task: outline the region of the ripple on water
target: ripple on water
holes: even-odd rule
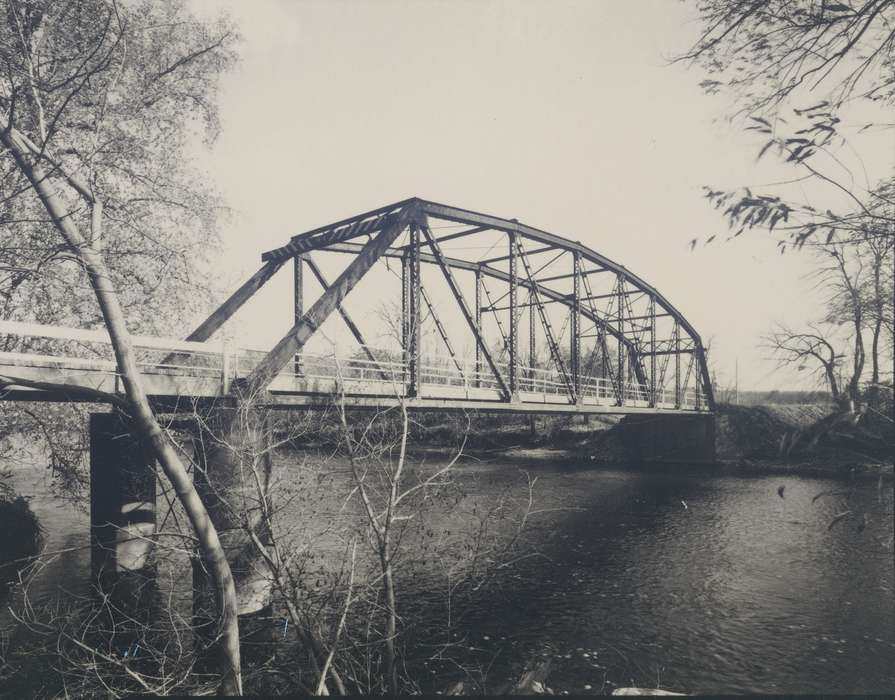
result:
[[[827,528],[839,504],[813,496],[838,485],[827,480],[792,477],[731,477],[538,466],[534,515],[523,541],[546,556],[527,557],[504,571],[499,585],[487,588],[456,634],[487,650],[495,675],[543,652],[555,656],[556,667],[548,685],[572,692],[608,690],[613,684],[658,686],[697,693],[895,693],[895,649],[892,551],[878,551],[891,533],[892,491],[886,488],[879,504],[875,485],[857,487],[849,507],[890,514],[872,518],[863,533],[850,526]],[[477,513],[508,493],[524,497],[527,481],[511,461],[463,466],[455,475],[467,494],[456,505],[431,514],[426,525],[459,538],[478,524]],[[86,515],[51,498],[48,487],[33,476],[22,481],[54,547],[62,548],[88,542]],[[352,508],[342,509],[348,471],[335,468],[318,484],[315,498],[297,501],[290,522],[301,524],[295,536],[308,537],[334,518],[355,518]],[[443,605],[444,573],[428,550],[410,548],[405,556],[419,566],[416,601],[435,610]],[[50,591],[58,581],[86,580],[87,553],[62,558],[44,572],[41,586]],[[495,537],[511,538],[514,522],[497,523]],[[780,500],[775,490],[785,480],[786,498]],[[342,551],[335,540],[331,551]]]

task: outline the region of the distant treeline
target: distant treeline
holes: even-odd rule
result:
[[[764,391],[741,391],[738,396],[738,404],[743,405],[790,404],[810,404],[831,405],[830,392],[820,391],[782,391],[778,390]],[[731,394],[728,398],[730,403],[734,403],[734,398]]]

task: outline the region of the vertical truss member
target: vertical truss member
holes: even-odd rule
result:
[[[566,386],[571,404],[577,402],[577,394],[567,371],[556,341],[554,334],[539,293],[539,287],[533,275],[524,251],[517,243],[516,245],[519,256],[531,285],[531,289],[539,314],[552,356],[559,372]]]
[[[440,247],[432,235],[427,226],[423,226],[422,231],[437,262],[469,326],[472,331],[484,357],[495,377],[502,397],[504,401],[511,401],[511,394],[509,387],[500,372],[479,330],[476,326],[475,320],[449,267],[446,263]]]

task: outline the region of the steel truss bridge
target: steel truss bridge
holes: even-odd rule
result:
[[[412,198],[293,236],[286,245],[262,254],[262,267],[184,340],[133,336],[147,393],[159,405],[253,395],[272,407],[310,407],[331,404],[336,393],[350,406],[379,408],[405,401],[411,409],[480,410],[542,413],[688,413],[713,411],[714,400],[701,339],[685,318],[657,290],[620,265],[585,246],[518,222]],[[106,332],[0,321],[0,335],[14,351],[0,352],[0,399],[100,401],[123,390]],[[272,349],[230,347],[213,336],[288,262],[293,269],[294,325]],[[371,268],[385,264],[400,268],[400,326],[395,347],[373,347],[343,302]],[[313,353],[305,346],[331,314],[338,312],[357,344],[345,352]],[[331,284],[314,258],[318,253],[340,253],[350,262]],[[434,357],[423,354],[423,333],[426,326],[444,349]],[[305,309],[305,278],[311,275],[324,291]],[[439,277],[445,291],[436,295],[424,275]],[[456,351],[464,343],[475,348],[468,358]],[[448,309],[459,319],[452,325],[444,320]]]

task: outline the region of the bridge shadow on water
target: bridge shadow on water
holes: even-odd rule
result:
[[[479,591],[465,591],[465,612],[449,633],[458,664],[487,669],[489,689],[516,676],[530,659],[552,658],[548,686],[571,692],[609,692],[614,685],[658,686],[690,692],[873,692],[892,687],[891,661],[895,660],[891,602],[892,573],[880,558],[854,548],[869,545],[854,528],[829,533],[829,509],[810,500],[828,485],[823,480],[787,478],[789,500],[777,496],[778,477],[712,477],[703,469],[604,469],[579,465],[520,465],[503,465],[525,469],[544,487],[517,552],[525,557],[500,570]],[[421,586],[408,595],[408,605],[427,607],[435,618],[444,605],[444,594]],[[428,690],[442,690],[445,677],[460,678],[456,666],[441,664]],[[415,656],[414,642],[433,643],[425,628],[408,632],[407,649]],[[859,498],[868,504],[875,497],[870,488]],[[887,527],[883,518],[874,536],[883,537]]]
[[[652,624],[645,619],[633,644],[619,640],[614,628],[618,623],[635,626],[644,613],[619,621],[619,606],[627,607],[639,597],[637,591],[627,589],[624,582],[640,559],[637,550],[641,539],[661,539],[670,519],[683,509],[682,501],[704,491],[697,477],[663,476],[646,467],[622,471],[576,462],[549,464],[521,461],[506,469],[505,475],[522,471],[535,480],[533,511],[514,551],[506,553],[506,560],[475,591],[468,587],[458,595],[457,608],[465,608],[442,643],[450,643],[460,665],[479,666],[487,670],[487,691],[518,677],[528,661],[551,658],[552,671],[547,685],[580,693],[587,684],[593,691],[611,689],[611,682],[655,683],[655,672],[643,661],[639,646],[655,644],[656,635]],[[407,596],[409,606],[444,610],[444,593],[420,587]],[[429,690],[439,690],[445,675],[457,677],[456,669],[445,665],[428,673],[437,679]],[[408,648],[430,633],[421,629],[408,632]],[[427,612],[420,611],[419,618],[427,619]],[[629,630],[622,636],[626,641],[631,635]]]

